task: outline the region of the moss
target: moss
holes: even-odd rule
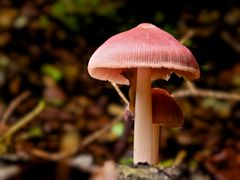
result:
[[[177,168],[173,167],[167,168],[161,168],[153,166],[147,165],[140,165],[132,166],[119,165],[117,169],[119,175],[119,179],[121,180],[125,180],[129,179],[134,180],[132,179],[149,180],[158,180],[156,179],[170,180],[175,179],[180,173],[180,172]]]

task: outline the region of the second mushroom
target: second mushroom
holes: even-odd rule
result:
[[[157,164],[159,159],[159,150],[160,142],[162,141],[159,140],[161,136],[160,134],[161,132],[161,127],[174,128],[182,127],[184,121],[183,117],[183,113],[179,106],[174,100],[171,96],[166,90],[158,88],[153,88],[151,92],[152,94],[152,113],[153,119],[152,130],[153,134],[152,141],[153,150],[152,155],[152,160],[153,164]]]
[[[130,90],[129,94],[130,100],[130,110],[135,112],[134,133],[134,139],[133,158],[134,164],[143,163],[156,164],[158,160],[157,150],[155,144],[156,138],[154,135],[154,129],[152,125],[153,120],[152,105],[151,80],[160,79],[168,80],[172,72],[189,80],[197,79],[200,75],[199,67],[192,53],[183,45],[175,39],[172,35],[149,23],[143,23],[134,28],[111,37],[98,48],[91,57],[88,66],[89,74],[96,79],[105,80],[120,84],[130,85]]]

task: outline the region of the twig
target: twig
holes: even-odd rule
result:
[[[22,93],[13,100],[11,102],[7,109],[3,115],[0,121],[1,125],[4,125],[9,118],[12,113],[19,104],[24,100],[29,97],[31,93],[29,92],[31,91],[25,91]]]
[[[184,150],[180,150],[177,155],[174,161],[174,163],[173,163],[175,167],[181,165],[181,164],[187,155],[187,152]]]
[[[190,31],[186,31],[188,32],[178,41],[183,44],[185,41],[190,39],[195,35],[195,31],[192,29],[188,30]]]
[[[78,149],[76,149],[76,151],[73,151],[61,150],[58,152],[50,152],[40,149],[36,148],[32,148],[29,150],[30,154],[31,154],[37,157],[44,158],[42,159],[47,159],[53,161],[59,161],[65,159],[65,160],[69,158],[69,157],[77,152]]]
[[[44,101],[40,101],[36,108],[32,110],[32,111],[22,118],[16,123],[6,131],[0,139],[0,141],[2,141],[7,138],[12,136],[11,135],[13,134],[18,130],[28,123],[37,115],[43,110],[45,106],[45,102]]]
[[[117,87],[116,83],[110,82],[121,98],[124,102],[125,104],[129,104],[129,102],[118,86]]]
[[[240,101],[240,94],[234,93],[229,93],[221,91],[213,90],[209,89],[205,89],[197,88],[192,82],[188,81],[186,81],[186,83],[187,89],[182,90],[178,90],[172,93],[172,97],[177,98],[182,98],[191,96],[198,97],[206,97],[219,99],[226,100],[231,100]],[[129,102],[121,91],[115,83],[111,83],[122,99],[126,104],[129,104]]]
[[[95,132],[84,139],[83,140],[81,144],[83,148],[84,147],[88,145],[94,141],[102,135],[107,131],[115,124],[121,121],[122,117],[123,116],[119,116],[117,117],[112,121],[108,124],[106,125],[101,129]]]
[[[51,153],[44,150],[39,149],[35,148],[31,148],[30,151],[31,154],[36,156],[39,157],[50,160],[57,161],[65,158],[70,156],[76,152],[77,151],[67,151],[63,150],[58,152]],[[111,127],[122,119],[120,116],[116,118],[111,122],[99,130],[88,136],[84,139],[83,138],[81,145],[80,143],[80,147],[85,147],[96,140],[110,129]]]
[[[172,93],[172,96],[176,98],[182,98],[191,96],[198,97],[206,97],[219,99],[226,100],[232,100],[239,101],[240,99],[240,94],[232,93],[228,93],[221,91],[217,91],[205,89],[196,88],[194,91],[192,91],[188,89],[182,90],[178,90]]]
[[[196,91],[196,87],[195,86],[192,82],[188,81],[186,81],[186,85],[189,90],[190,91],[194,93]]]
[[[238,40],[237,39],[237,38],[232,37],[228,32],[224,31],[222,31],[221,34],[222,39],[234,50],[238,53],[240,53],[240,44]]]

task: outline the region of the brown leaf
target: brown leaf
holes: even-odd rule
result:
[[[225,149],[221,151],[221,152],[206,160],[205,167],[206,165],[207,170],[215,176],[217,180],[240,180],[239,172],[240,166],[240,160],[239,162],[240,157],[240,153],[230,148],[225,148]]]

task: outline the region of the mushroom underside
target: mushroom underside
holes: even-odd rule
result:
[[[130,69],[132,68],[113,68],[100,67],[96,68],[93,68],[91,72],[92,77],[98,77],[98,79],[106,81],[106,80],[117,83],[118,84],[129,85],[129,81],[123,75],[122,77],[122,72],[127,70],[126,69],[132,70]],[[162,67],[160,68],[151,68],[151,80],[161,79],[168,80],[173,72],[177,75],[177,76],[187,78],[185,79],[192,80],[198,78],[199,74],[198,72],[197,72],[193,69],[186,68],[186,69],[179,70],[171,68],[166,68]]]

